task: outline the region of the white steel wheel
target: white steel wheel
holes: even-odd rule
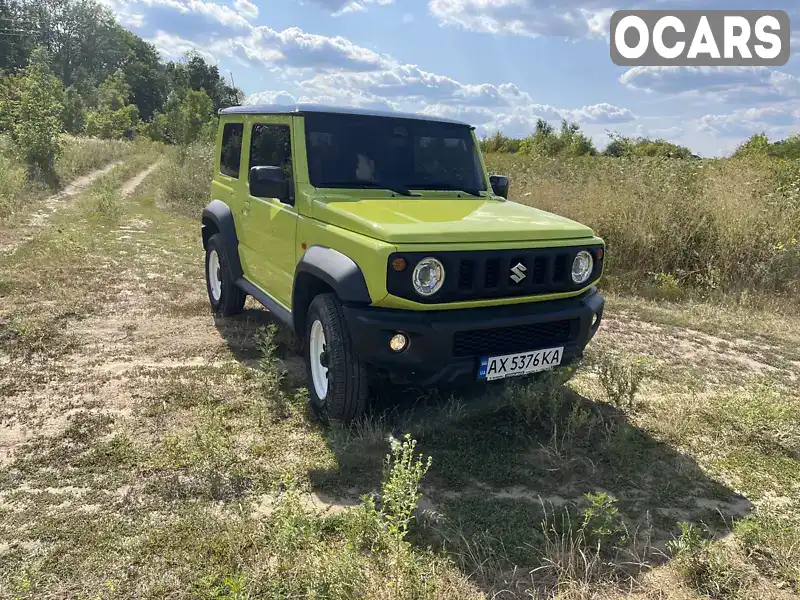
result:
[[[315,320],[312,324],[309,339],[309,358],[312,381],[317,397],[322,400],[326,399],[328,392],[328,361],[325,334],[321,321]]]
[[[209,288],[212,298],[215,303],[220,301],[222,293],[221,269],[220,264],[219,255],[216,249],[212,249],[208,254],[208,278]]]

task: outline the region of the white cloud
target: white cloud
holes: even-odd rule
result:
[[[620,77],[620,82],[632,89],[653,93],[705,97],[716,102],[736,102],[741,103],[772,102],[783,99],[800,97],[800,79],[788,73],[764,67],[666,67],[640,66],[631,68]]]
[[[662,0],[643,3],[639,0],[428,0],[428,7],[431,14],[444,24],[460,27],[468,30],[494,34],[506,34],[535,37],[544,36],[574,39],[600,39],[608,36],[610,17],[616,9],[696,9],[696,0],[674,0],[668,3]],[[753,5],[742,0],[710,0],[702,7],[706,9],[750,9]],[[778,5],[770,8],[783,8],[792,14],[797,15],[796,5],[784,0],[780,0]]]
[[[727,114],[707,114],[696,121],[697,130],[725,137],[732,137],[743,138],[762,131],[766,132],[772,137],[786,137],[792,127],[800,123],[800,112],[795,108],[784,106],[750,108],[737,110]]]
[[[308,0],[330,11],[335,17],[349,13],[365,11],[371,5],[375,5],[382,6],[392,4],[395,0]]]
[[[258,17],[259,11],[258,7],[254,4],[248,0],[234,0],[234,7],[240,14],[249,19],[254,19]]]
[[[145,22],[145,18],[143,14],[129,10],[128,6],[124,1],[118,0],[100,0],[100,3],[111,9],[119,23],[127,28],[140,28],[144,26]]]
[[[591,124],[600,124],[623,123],[631,121],[636,118],[629,109],[620,107],[606,103],[594,104],[580,109],[569,111],[571,119],[584,123]]]
[[[177,60],[184,56],[187,52],[196,51],[208,61],[213,64],[217,63],[215,56],[200,47],[193,42],[166,32],[159,30],[153,38],[145,40],[153,45],[162,55],[166,60]]]
[[[231,39],[231,43],[240,47],[250,59],[283,64],[299,69],[372,71],[383,67],[386,62],[385,58],[370,50],[356,45],[347,39],[339,36],[331,37],[307,33],[295,26],[279,32],[263,26],[252,29],[249,36]]]
[[[332,72],[320,74],[300,83],[305,88],[324,93],[340,89],[356,89],[373,95],[408,101],[423,101],[431,103],[452,102],[460,105],[481,106],[508,106],[532,102],[530,95],[522,91],[515,84],[463,84],[449,77],[426,71],[415,65],[402,64],[383,58],[382,68],[369,72]]]
[[[129,7],[140,5],[169,8],[184,14],[196,14],[233,28],[246,29],[252,27],[245,16],[230,6],[217,4],[203,0],[110,0]],[[250,5],[249,0],[244,0],[244,3]]]
[[[291,105],[296,104],[316,104],[345,106],[357,108],[369,108],[375,110],[397,111],[398,107],[385,99],[347,90],[343,90],[335,95],[313,94],[296,95],[285,91],[267,91],[250,94],[243,103],[248,105],[261,104]]]
[[[624,8],[633,2],[598,0],[567,1],[548,0],[429,0],[429,11],[443,23],[462,27],[469,30],[495,34],[508,34],[528,36],[550,36],[568,38],[600,38],[607,35],[611,13],[617,8]]]

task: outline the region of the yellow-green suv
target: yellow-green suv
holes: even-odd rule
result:
[[[465,123],[428,116],[300,105],[291,107],[245,106],[221,110],[210,202],[201,215],[208,295],[214,312],[230,315],[242,310],[246,295],[252,296],[304,340],[310,401],[320,415],[347,422],[364,412],[371,383],[380,378],[426,386],[525,375],[563,365],[579,357],[600,324],[604,303],[595,286],[603,270],[604,244],[591,229],[577,222],[508,200],[508,178],[488,175],[473,128]]]

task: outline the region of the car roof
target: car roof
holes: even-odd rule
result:
[[[343,107],[315,104],[295,104],[291,105],[244,105],[221,109],[219,115],[248,114],[305,114],[309,113],[340,114],[422,120],[460,125],[471,127],[470,123],[436,116],[422,114]]]

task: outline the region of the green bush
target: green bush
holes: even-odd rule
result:
[[[614,133],[610,135],[611,140],[603,152],[603,156],[616,157],[647,157],[689,159],[694,157],[688,148],[661,139],[651,140],[645,137],[631,138]]]
[[[61,118],[62,111],[63,87],[60,81],[50,73],[46,54],[39,50],[33,57],[28,67],[17,74],[6,76],[0,81],[0,131],[5,131],[9,134],[19,158],[29,165],[32,175],[42,177],[52,183],[55,179],[54,163],[62,148],[59,134],[63,129]]]
[[[515,153],[519,150],[522,140],[508,137],[497,131],[491,137],[484,136],[480,141],[480,147],[483,152],[506,152]]]
[[[549,157],[558,156],[572,156],[595,155],[596,151],[592,141],[580,131],[578,123],[569,123],[565,120],[562,121],[560,130],[557,134],[550,124],[539,118],[534,133],[523,140],[519,147],[519,153],[528,155]]]

